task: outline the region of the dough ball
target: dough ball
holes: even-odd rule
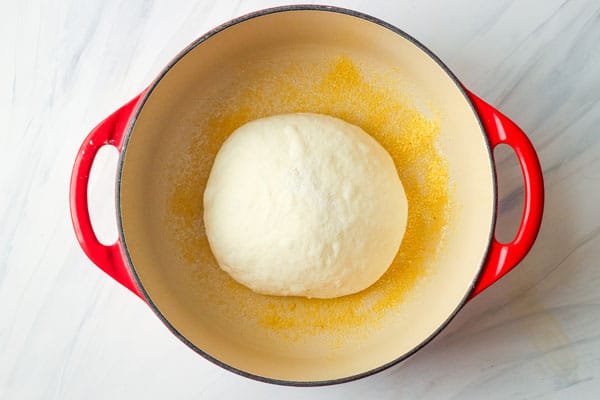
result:
[[[378,142],[358,127],[327,115],[300,113],[273,116],[252,121],[240,127],[223,144],[215,159],[204,194],[204,223],[209,244],[220,267],[238,282],[259,293],[266,294],[330,298],[351,294],[369,287],[386,272],[399,248],[407,222],[407,200],[392,158]]]

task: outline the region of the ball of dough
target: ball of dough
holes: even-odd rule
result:
[[[319,114],[298,113],[273,116],[252,121],[240,127],[223,144],[215,159],[204,194],[204,223],[209,244],[220,267],[238,282],[259,293],[266,294],[330,298],[351,294],[369,287],[386,272],[399,248],[407,222],[407,200],[392,158],[378,142],[358,127],[336,118]]]

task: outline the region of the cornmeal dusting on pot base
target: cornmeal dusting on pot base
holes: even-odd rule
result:
[[[235,80],[239,85],[228,92],[223,90],[211,111],[194,122],[197,129],[186,157],[186,168],[180,168],[174,177],[174,189],[169,201],[168,226],[178,241],[177,246],[183,259],[190,265],[191,285],[195,285],[201,301],[216,308],[228,320],[244,320],[288,340],[297,340],[306,336],[327,334],[339,338],[362,327],[375,328],[385,315],[401,303],[406,293],[425,277],[443,238],[443,231],[448,219],[448,172],[446,162],[439,152],[436,144],[440,131],[439,124],[432,118],[425,117],[407,97],[399,93],[397,84],[390,84],[389,77],[362,70],[367,67],[343,55],[312,64],[291,62],[286,67],[273,66],[273,70],[252,71],[251,66],[238,73],[247,75]],[[202,223],[202,201],[204,188],[216,153],[227,136],[246,122],[270,115],[295,112],[307,112],[327,114],[359,126],[381,143],[392,156],[405,189],[409,206],[407,229],[400,249],[388,271],[373,285],[360,293],[333,299],[312,299],[293,297],[276,297],[257,294],[237,283],[219,268],[210,251]]]

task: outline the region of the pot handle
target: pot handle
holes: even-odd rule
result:
[[[469,91],[465,89],[477,111],[482,122],[490,143],[492,150],[499,144],[508,144],[514,151],[519,161],[524,179],[524,208],[521,222],[516,235],[512,242],[504,244],[493,238],[485,266],[470,296],[472,298],[498,280],[513,268],[522,260],[532,247],[539,231],[542,218],[544,202],[544,190],[542,170],[535,149],[523,131],[510,119]]]
[[[121,284],[138,296],[143,297],[133,280],[125,263],[122,251],[122,244],[120,239],[111,245],[104,245],[100,243],[92,228],[88,207],[88,184],[91,168],[97,153],[100,148],[106,145],[114,146],[121,152],[124,137],[129,119],[142,93],[127,103],[97,125],[88,135],[78,151],[72,172],[70,184],[70,212],[73,225],[78,242],[85,253],[93,263]]]

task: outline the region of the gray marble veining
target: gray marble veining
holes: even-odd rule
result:
[[[92,266],[75,242],[68,214],[68,183],[74,155],[85,135],[97,122],[140,91],[179,50],[213,26],[246,12],[283,3],[276,1],[128,1],[106,0],[47,2],[35,0],[0,3],[0,346],[0,399],[202,398],[314,398],[446,398],[469,399],[598,398],[600,394],[600,36],[600,3],[592,0],[555,1],[439,2],[333,1],[338,5],[372,14],[405,30],[436,52],[469,88],[513,118],[529,135],[540,155],[546,183],[546,211],[538,242],[519,267],[465,307],[442,334],[408,361],[370,378],[334,387],[302,389],[273,386],[251,381],[222,370],[193,353],[169,333],[145,305]],[[516,162],[507,151],[497,151],[497,163],[501,173],[500,232],[509,230],[520,218],[523,182]],[[102,237],[114,237],[113,181],[114,155],[99,159],[91,191]]]

